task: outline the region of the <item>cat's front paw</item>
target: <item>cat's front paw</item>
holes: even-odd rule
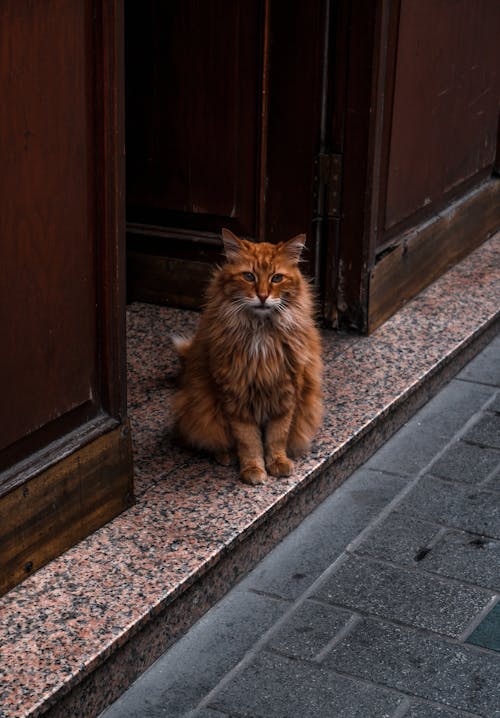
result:
[[[269,474],[276,477],[285,477],[290,476],[293,470],[294,464],[288,457],[284,456],[280,456],[276,457],[271,457],[267,460],[266,465]]]
[[[229,466],[233,465],[237,463],[237,458],[233,455],[227,452],[217,452],[213,455],[217,463],[223,466]]]
[[[256,485],[261,484],[265,482],[267,478],[267,474],[262,468],[254,466],[246,467],[241,469],[240,473],[240,477],[243,482],[252,485]]]

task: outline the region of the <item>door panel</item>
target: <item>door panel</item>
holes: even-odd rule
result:
[[[220,229],[225,226],[256,240],[279,241],[304,231],[308,237],[308,267],[311,273],[320,250],[314,220],[314,166],[320,146],[325,28],[329,0],[307,5],[300,0],[251,0],[206,2],[179,0],[167,3],[153,0],[139,4],[130,0],[126,5],[128,290],[129,298],[164,302],[193,307],[201,304],[211,265],[221,260]],[[145,49],[144,36],[150,39]]]
[[[190,213],[190,224],[200,230],[214,228],[222,222],[233,222],[244,234],[254,234],[257,203],[256,197],[259,144],[258,110],[261,3],[248,0],[242,2],[183,0],[167,2],[151,0],[143,3],[127,2],[126,7],[127,39],[127,131],[128,221],[176,226],[184,219],[180,213]]]
[[[474,0],[442,0],[438,3],[418,0],[402,0],[400,11],[390,147],[384,229],[389,229],[422,208],[434,205],[453,190],[458,191],[463,183],[481,175],[483,169],[491,170],[496,154],[500,88],[500,67],[498,51],[498,39],[500,31],[500,4],[495,0],[478,3]],[[384,235],[380,234],[378,243],[384,243]]]
[[[123,510],[132,500],[132,457],[126,413],[125,368],[124,183],[123,100],[123,35],[121,2],[112,0],[49,0],[39,4],[24,0],[4,0],[0,5],[0,91],[6,111],[0,113],[0,151],[2,157],[0,231],[0,334],[2,341],[0,361],[0,592],[4,591]]]
[[[380,60],[383,71],[379,77],[377,90],[382,111],[379,116],[380,165],[374,164],[374,189],[369,243],[371,255],[368,301],[368,326],[373,329],[417,293],[488,237],[500,225],[500,184],[494,174],[498,140],[500,83],[498,56],[498,38],[500,34],[500,5],[493,0],[478,4],[472,0],[392,0],[382,6]]]
[[[497,176],[500,81],[497,40],[500,34],[500,5],[493,0],[478,3],[473,0],[383,0],[374,4],[364,0],[342,1],[347,46],[345,54],[346,90],[343,115],[345,124],[342,146],[344,172],[342,212],[337,259],[337,323],[370,332],[448,268],[470,252],[500,226],[500,183]],[[336,105],[341,113],[342,99]]]
[[[305,267],[322,293],[323,316],[333,324],[368,332],[489,235],[500,222],[493,167],[497,155],[500,82],[496,49],[500,28],[500,5],[494,0],[453,0],[322,0],[316,4],[295,0],[219,0],[213,3],[149,0],[140,4],[127,1],[128,284],[129,298],[199,307],[211,265],[220,260],[222,225],[258,240],[278,241],[303,231],[308,237]],[[466,231],[457,231],[458,217],[469,217]],[[461,203],[461,211],[453,214],[452,202]],[[442,223],[430,230],[428,222]]]
[[[314,266],[314,245],[312,233],[315,158],[320,151],[321,137],[321,115],[325,30],[328,2],[309,3],[274,0],[270,6],[269,91],[267,115],[266,182],[266,211],[260,239],[275,242],[305,232],[309,239],[309,268],[311,273]]]
[[[2,171],[0,175],[0,195],[7,199],[0,215],[0,233],[2,237],[2,281],[0,285],[0,323],[4,340],[0,360],[0,375],[2,383],[1,450],[69,412],[93,403],[96,412],[97,381],[95,249],[93,239],[95,211],[95,198],[87,152],[95,141],[91,112],[92,104],[89,56],[89,31],[84,4],[53,0],[50,9],[21,2],[3,2],[0,7],[1,84],[4,107],[9,108],[0,118],[0,142],[2,149]]]

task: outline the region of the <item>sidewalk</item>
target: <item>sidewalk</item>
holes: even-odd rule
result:
[[[441,718],[482,716],[488,718],[500,716],[500,519],[500,341],[498,337],[370,459],[177,642],[106,712],[101,718],[151,718],[185,716],[219,718],[226,716],[369,718]]]

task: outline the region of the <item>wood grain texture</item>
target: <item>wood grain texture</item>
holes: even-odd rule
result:
[[[0,118],[1,175],[0,258],[3,279],[0,283],[0,503],[0,591],[7,589],[110,519],[132,501],[132,457],[126,420],[124,183],[123,22],[121,0],[85,0],[48,0],[42,4],[22,0],[0,2],[0,92],[7,108]]]
[[[0,396],[0,473],[97,416],[103,410],[116,419],[126,415],[125,364],[125,303],[123,73],[121,1],[75,3],[71,0],[52,0],[43,4],[15,0],[0,3],[0,89],[7,111],[0,116],[0,145],[2,160],[0,194],[3,198],[0,222],[2,280],[0,284]]]
[[[453,192],[463,194],[460,186],[486,168],[491,168],[495,158],[500,89],[498,38],[500,34],[500,4],[495,0],[442,0],[436,3],[432,0],[401,0],[393,98],[385,216],[381,225],[386,231],[424,208],[431,208]],[[385,241],[382,233],[378,241]]]
[[[61,553],[116,516],[133,503],[132,478],[129,469],[131,461],[131,444],[129,426],[123,425],[98,438],[11,492],[0,498],[0,594],[5,592]]]
[[[194,309],[198,309],[202,306],[206,287],[213,271],[213,266],[202,261],[164,256],[149,253],[129,251],[128,256],[128,293],[129,301],[140,301]]]
[[[5,111],[0,114],[0,144],[2,157],[0,231],[1,240],[0,325],[2,344],[0,356],[0,449],[7,447],[68,413],[93,403],[97,390],[96,282],[95,197],[91,179],[93,167],[90,154],[95,142],[91,102],[91,83],[93,44],[90,9],[84,3],[56,0],[41,4],[8,0],[0,4],[0,91]]]
[[[371,273],[369,287],[369,331],[372,331],[425,287],[469,253],[500,227],[500,180],[492,179],[453,204],[431,220],[421,225],[405,236],[393,250],[378,261]]]

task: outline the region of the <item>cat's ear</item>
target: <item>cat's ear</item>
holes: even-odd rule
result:
[[[236,235],[226,228],[222,228],[222,239],[223,241],[225,254],[228,261],[235,259],[239,256],[241,252],[244,247],[243,241],[239,239]]]
[[[305,245],[306,239],[306,234],[300,234],[287,241],[282,244],[282,250],[286,255],[290,261],[298,263],[300,259],[302,251]]]

